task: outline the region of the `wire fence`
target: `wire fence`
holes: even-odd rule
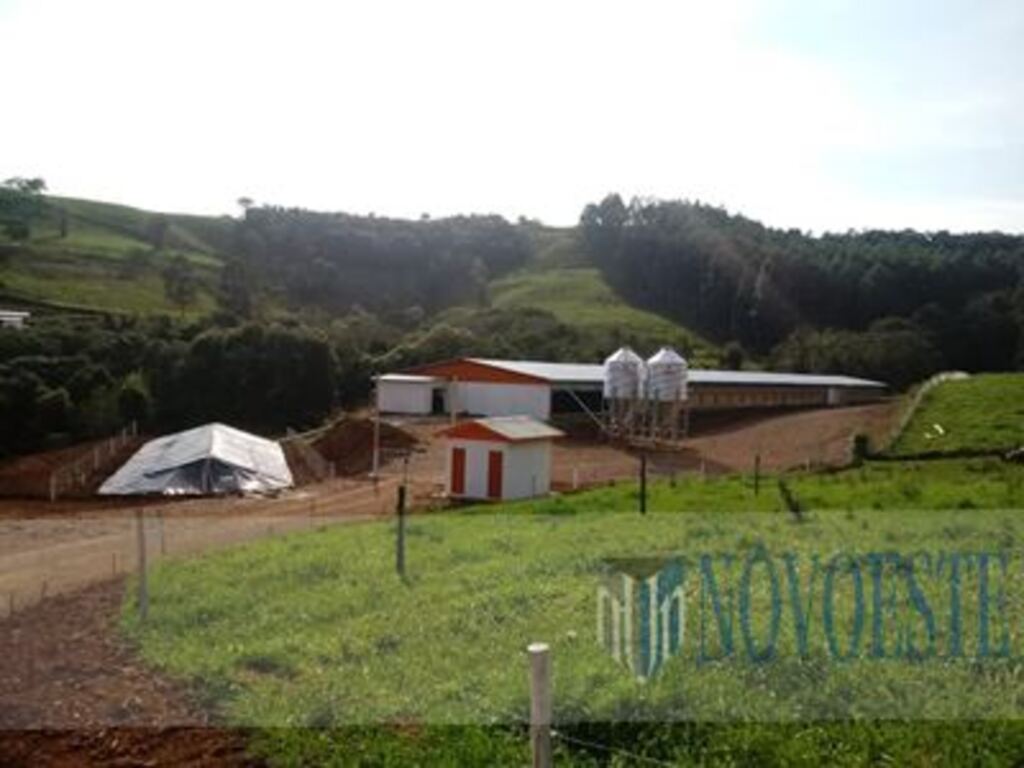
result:
[[[142,547],[149,563],[166,558],[202,555],[255,540],[339,524],[377,519],[392,514],[398,480],[386,479],[379,482],[338,480],[318,485],[316,494],[298,492],[274,499],[198,500],[141,508],[142,531],[140,537],[133,508],[124,508],[80,516],[54,516],[29,519],[0,520],[0,619],[26,608],[47,597],[72,591],[137,571]]]

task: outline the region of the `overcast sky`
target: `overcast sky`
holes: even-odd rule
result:
[[[609,192],[711,201],[774,225],[818,231],[868,227],[1024,231],[1024,2],[1020,0],[832,0],[533,1],[365,0],[350,2],[178,0],[0,0],[0,176],[43,176],[53,192],[175,211],[233,214],[237,197],[320,209],[402,216],[475,212],[535,217],[552,224],[574,224],[583,206]]]

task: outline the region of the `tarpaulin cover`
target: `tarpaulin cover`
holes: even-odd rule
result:
[[[261,493],[291,487],[293,480],[281,447],[275,442],[217,423],[213,423],[189,430],[155,439],[145,444],[115,473],[103,483],[98,492],[104,495],[162,494],[167,495],[199,495],[229,493]]]

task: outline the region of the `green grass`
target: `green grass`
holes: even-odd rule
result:
[[[835,473],[800,475],[788,481],[791,488],[803,505],[808,509],[873,510],[908,509],[923,510],[1024,508],[1024,468],[993,458],[981,458],[968,460],[937,460],[913,462],[869,462],[861,468]]]
[[[807,651],[802,654],[786,601],[775,661],[761,665],[725,651],[727,633],[711,618],[705,630],[690,617],[683,649],[656,677],[641,683],[595,641],[596,590],[606,577],[605,558],[689,557],[687,611],[698,611],[697,564],[702,554],[713,558],[722,595],[740,594],[744,560],[755,551],[799,557],[798,588],[814,602],[815,559],[843,553],[1017,550],[1024,531],[1023,508],[1021,467],[976,461],[908,466],[902,479],[890,463],[823,477],[790,477],[791,486],[814,508],[800,524],[783,507],[770,477],[755,497],[749,477],[654,483],[647,517],[636,514],[636,486],[626,485],[553,499],[410,518],[408,533],[409,582],[402,584],[393,573],[394,530],[388,522],[357,524],[260,542],[201,559],[160,564],[151,576],[151,619],[142,626],[129,599],[122,623],[147,660],[194,687],[207,705],[229,724],[260,728],[254,748],[278,764],[521,764],[528,759],[522,725],[528,709],[525,645],[541,638],[553,646],[556,727],[571,735],[689,764],[817,764],[914,763],[1011,762],[1024,754],[1024,729],[1000,718],[1019,717],[1024,673],[1016,661],[869,659],[869,642],[851,662],[828,658],[823,629],[817,617],[809,623]],[[763,638],[769,629],[769,578],[759,565],[751,582],[752,637]],[[1011,598],[1006,609],[1016,654],[1021,652],[1022,575],[1018,566],[999,581]],[[938,571],[920,576],[921,588],[941,621],[949,590]],[[837,603],[841,632],[852,630],[852,581],[846,576]],[[968,657],[979,644],[976,605],[965,600],[963,623]],[[901,602],[891,615],[921,637],[921,617]],[[590,765],[594,754],[560,745],[564,764]],[[988,511],[956,509],[973,476],[980,480],[971,503]],[[737,600],[729,597],[724,614],[732,617],[736,647],[742,647]],[[928,485],[928,493],[902,495],[900,482]],[[965,577],[964,593],[976,594],[977,575]],[[951,642],[944,623],[937,632],[940,648]],[[922,721],[956,719],[939,727]]]
[[[45,255],[36,253],[14,256],[0,266],[0,286],[10,295],[72,308],[100,309],[108,311],[145,314],[160,313],[178,315],[181,311],[167,300],[162,279],[154,267],[140,274],[129,278],[122,275],[117,266],[98,254],[78,258],[54,254]],[[192,318],[214,310],[217,303],[212,293],[213,276],[205,273],[196,301],[186,308],[185,315]]]
[[[715,365],[719,359],[715,347],[695,334],[658,315],[632,307],[615,294],[596,268],[574,267],[570,268],[532,269],[506,277],[491,284],[492,304],[498,308],[536,308],[548,311],[564,323],[643,348],[650,348],[668,344],[691,351],[692,362],[699,365]]]
[[[51,210],[34,224],[31,241],[19,245],[0,262],[0,290],[13,297],[48,303],[55,306],[119,312],[179,314],[180,310],[165,299],[161,269],[174,257],[181,255],[195,267],[202,287],[196,301],[186,309],[185,316],[198,317],[216,309],[215,290],[218,273],[222,263],[215,250],[202,236],[208,232],[217,233],[224,224],[220,219],[167,215],[168,225],[164,251],[154,253],[147,236],[154,214],[130,207],[77,199],[48,197]],[[60,237],[55,210],[66,210],[69,227],[67,237]]]
[[[1024,374],[978,374],[967,379],[944,382],[927,393],[904,432],[893,445],[890,452],[898,457],[928,453],[1003,451],[1024,445]]]

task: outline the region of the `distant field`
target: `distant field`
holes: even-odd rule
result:
[[[1011,548],[1024,532],[1019,512],[1024,469],[992,461],[910,465],[905,480],[944,488],[892,507],[895,465],[790,480],[797,492],[815,500],[805,522],[795,523],[768,477],[755,497],[750,478],[681,479],[676,486],[654,483],[647,517],[636,513],[636,487],[632,484],[549,500],[412,517],[408,529],[409,584],[403,585],[393,573],[394,529],[387,521],[294,535],[197,560],[159,565],[152,579],[151,620],[142,627],[128,601],[123,626],[148,661],[195,686],[204,700],[230,724],[267,728],[256,740],[259,751],[276,763],[403,764],[425,762],[515,765],[529,761],[522,723],[528,708],[524,647],[541,638],[553,648],[556,728],[561,732],[606,743],[619,733],[627,750],[685,764],[862,764],[883,753],[895,764],[1003,763],[1020,754],[1024,726],[955,720],[958,712],[1000,718],[1016,706],[1024,670],[1012,660],[875,659],[869,627],[853,659],[829,660],[820,612],[809,621],[807,655],[801,656],[790,602],[784,602],[777,661],[751,664],[739,652],[748,633],[762,643],[771,626],[768,573],[762,565],[744,587],[743,562],[757,549],[801,558],[799,591],[809,612],[823,594],[809,563],[843,553]],[[606,557],[639,559],[675,555],[697,558],[706,554],[722,564],[717,585],[727,620],[688,618],[683,646],[656,677],[640,683],[595,640],[596,590],[607,574]],[[938,570],[919,585],[937,620],[944,622],[949,586]],[[857,634],[851,578],[844,574],[836,612],[843,639]],[[909,622],[921,643],[924,623],[912,605],[900,602],[886,621]],[[689,612],[706,599],[694,559],[685,586]],[[591,752],[560,743],[559,765],[593,765]],[[969,649],[982,642],[967,600],[961,616]],[[970,476],[1017,489],[1004,496],[968,482]],[[1024,619],[1020,595],[1011,590],[1010,627]],[[751,589],[752,613],[744,614],[742,591]],[[955,509],[963,498],[989,511]],[[871,600],[869,575],[864,575],[865,600]],[[779,559],[778,579],[789,579]]]
[[[944,382],[928,392],[906,429],[891,448],[892,455],[903,456],[934,452],[983,451],[1003,451],[1024,445],[1024,374],[978,374],[967,379]]]
[[[692,363],[704,366],[716,366],[719,358],[712,344],[665,318],[630,306],[615,294],[596,268],[575,267],[543,269],[516,274],[494,282],[491,286],[493,306],[500,308],[539,308],[550,312],[562,322],[601,334],[614,334],[622,342],[645,348],[665,344],[691,350]]]
[[[202,287],[196,301],[186,309],[186,316],[200,316],[215,309],[214,286],[222,262],[203,235],[216,235],[225,227],[221,220],[182,216],[164,216],[168,223],[164,251],[154,252],[149,233],[156,214],[125,206],[66,198],[49,198],[51,209],[46,216],[35,223],[31,240],[14,248],[14,253],[0,260],[0,291],[12,296],[62,306],[134,313],[179,313],[179,309],[166,300],[161,275],[164,265],[178,255],[184,256],[195,268]],[[60,209],[68,216],[68,236],[60,237],[57,214]]]

